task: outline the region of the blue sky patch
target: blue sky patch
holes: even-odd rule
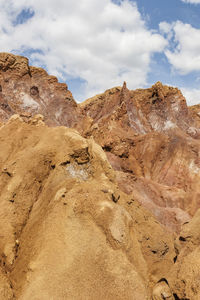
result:
[[[28,20],[32,18],[35,14],[35,13],[32,9],[28,8],[29,9],[24,9],[18,14],[16,18],[13,22],[14,27],[15,26],[26,23]]]
[[[55,1],[49,0],[48,6],[42,1],[32,1],[31,7],[26,6],[22,3],[11,0],[7,0],[5,4],[0,4],[0,45],[1,51],[10,52],[28,57],[30,64],[45,68],[50,74],[58,76],[59,80],[66,82],[76,100],[81,101],[114,86],[122,85],[123,81],[127,81],[127,86],[131,89],[148,87],[158,81],[178,87],[185,91],[188,98],[188,102],[193,104],[199,101],[198,92],[200,96],[200,0],[199,4],[186,3],[182,0],[106,0],[102,1],[96,0],[91,1],[79,0],[79,5],[73,0],[59,0]]]

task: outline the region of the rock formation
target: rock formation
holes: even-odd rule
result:
[[[61,299],[150,300],[175,299],[196,300],[200,299],[200,236],[199,231],[200,209],[200,131],[199,106],[187,107],[185,99],[178,89],[162,85],[160,81],[148,89],[128,90],[127,86],[113,88],[82,103],[77,105],[66,85],[58,83],[56,78],[47,74],[43,69],[30,67],[26,58],[5,53],[0,53],[0,190],[0,299],[38,300]]]
[[[114,171],[108,162],[103,150],[91,139],[84,139],[75,130],[64,127],[49,128],[36,117],[27,123],[15,114],[0,130],[1,147],[0,152],[1,188],[0,203],[1,217],[0,221],[1,231],[0,250],[2,279],[0,289],[0,299],[66,299],[149,299],[152,286],[161,278],[167,276],[169,269],[173,264],[174,251],[173,237],[170,233],[165,236],[165,231],[147,210],[146,212],[139,203],[119,190],[116,183]]]
[[[199,128],[200,126],[200,104],[199,104],[189,107],[190,112],[192,115],[192,116],[196,121],[198,125]]]
[[[74,126],[78,122],[77,105],[70,91],[68,89],[67,85],[63,83],[59,83],[55,76],[49,76],[44,69],[29,66],[27,58],[6,53],[0,53],[0,120],[4,121],[8,120],[10,116],[16,113],[25,118],[28,118],[33,115],[38,114],[44,114],[46,124],[53,126],[59,125],[61,124],[70,127]]]
[[[100,144],[105,151],[110,162],[113,167],[117,172],[117,178],[120,188],[125,192],[131,195],[146,207],[151,210],[158,220],[173,230],[179,230],[181,224],[189,220],[190,216],[194,214],[199,207],[200,201],[199,187],[200,165],[199,155],[200,147],[200,128],[196,120],[188,109],[186,103],[185,99],[179,90],[175,88],[164,86],[158,81],[152,88],[144,90],[129,91],[124,84],[122,88],[115,88],[107,91],[103,94],[94,97],[80,104],[83,114],[91,119],[90,121],[91,125],[83,132],[84,136],[93,136],[96,142]]]

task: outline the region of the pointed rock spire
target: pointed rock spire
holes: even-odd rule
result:
[[[124,81],[121,91],[121,95],[120,100],[121,104],[122,102],[126,102],[126,101],[129,96],[129,90],[127,88],[126,82]]]
[[[123,84],[122,90],[127,89],[127,85],[125,80]]]

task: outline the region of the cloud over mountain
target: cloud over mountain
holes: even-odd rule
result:
[[[163,33],[166,34],[169,42],[169,48],[165,52],[169,62],[173,67],[176,70],[181,74],[187,74],[194,71],[200,71],[200,30],[193,27],[189,24],[185,24],[180,21],[178,21],[171,24],[164,22],[160,23],[160,28]]]
[[[199,4],[200,2],[200,0],[181,0],[182,2],[194,4]]]
[[[64,80],[71,78],[81,78],[82,82],[82,89],[80,89],[80,93],[84,98],[111,86],[120,85],[123,81],[128,79],[129,85],[132,88],[144,86],[145,85],[152,54],[156,52],[162,52],[167,43],[165,39],[159,34],[148,29],[135,3],[127,0],[117,4],[109,0],[80,0],[78,5],[74,0],[43,1],[35,0],[26,1],[24,0],[14,1],[9,0],[6,2],[0,1],[0,46],[2,51],[11,51],[15,53],[28,53],[32,63],[42,66],[46,66],[49,72],[55,74]]]

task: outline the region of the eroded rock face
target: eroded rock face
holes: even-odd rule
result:
[[[26,58],[5,53],[0,53],[0,222],[0,299],[77,299],[136,300],[169,299],[200,299],[200,253],[199,215],[200,201],[200,138],[199,105],[189,108],[180,90],[165,86],[158,82],[150,89],[129,91],[126,86],[113,88],[78,105],[75,102],[66,85],[58,83],[56,78],[47,74],[43,69],[30,67]]]
[[[192,116],[196,121],[198,123],[198,127],[200,127],[200,104],[199,104],[189,107],[190,113],[191,111]]]
[[[0,53],[0,118],[2,122],[8,120],[11,115],[16,113],[21,115],[22,117],[27,118],[39,113],[40,114],[44,115],[46,124],[53,126],[59,125],[61,124],[70,127],[74,126],[78,120],[77,105],[73,98],[71,93],[68,89],[67,85],[63,83],[59,83],[56,77],[48,75],[46,71],[40,68],[29,66],[28,60],[27,58],[6,53]]]
[[[180,225],[189,220],[191,215],[199,208],[200,198],[199,190],[200,162],[199,158],[200,148],[200,129],[196,120],[188,109],[184,97],[178,89],[162,85],[159,81],[152,88],[144,90],[129,91],[125,85],[121,88],[115,88],[107,91],[103,94],[99,95],[84,102],[80,105],[83,114],[90,119],[90,126],[83,131],[84,136],[93,136],[95,140],[103,147],[112,166],[117,172],[117,178],[120,188],[125,192],[130,194],[147,208],[152,211],[159,221],[173,230],[180,230]]]
[[[141,205],[119,190],[115,180],[115,173],[109,163],[103,150],[91,139],[86,140],[79,135],[77,131],[64,127],[48,128],[37,115],[26,123],[20,116],[15,115],[4,125],[0,129],[0,138],[1,142],[0,153],[0,186],[1,190],[0,201],[1,216],[0,221],[1,230],[0,249],[1,272],[0,277],[0,295],[4,295],[4,299],[51,299],[127,299],[151,299],[151,289],[158,280],[168,274],[169,268],[173,266],[174,249],[173,236],[160,226],[151,214],[143,209]]]
[[[174,265],[168,278],[170,284],[173,289],[175,295],[180,299],[193,299],[195,300],[200,299],[200,229],[200,210],[198,210],[190,222],[184,224],[180,233],[176,239],[175,243],[175,247],[177,255],[176,261]]]
[[[179,231],[181,224],[189,220],[200,206],[199,182],[200,166],[199,158],[200,146],[199,106],[194,106],[188,110],[185,99],[178,89],[162,85],[159,81],[152,88],[129,91],[126,86],[113,88],[84,102],[78,106],[74,100],[66,85],[58,83],[56,78],[48,75],[42,68],[30,67],[26,58],[5,53],[0,53],[0,119],[4,122],[12,115],[17,113],[25,120],[36,114],[43,114],[45,123],[52,126],[63,125],[76,128],[84,137],[93,137],[97,143],[102,146],[112,166],[117,171],[117,180],[120,188],[125,192],[130,194],[147,208],[152,211],[157,219],[172,230]]]

